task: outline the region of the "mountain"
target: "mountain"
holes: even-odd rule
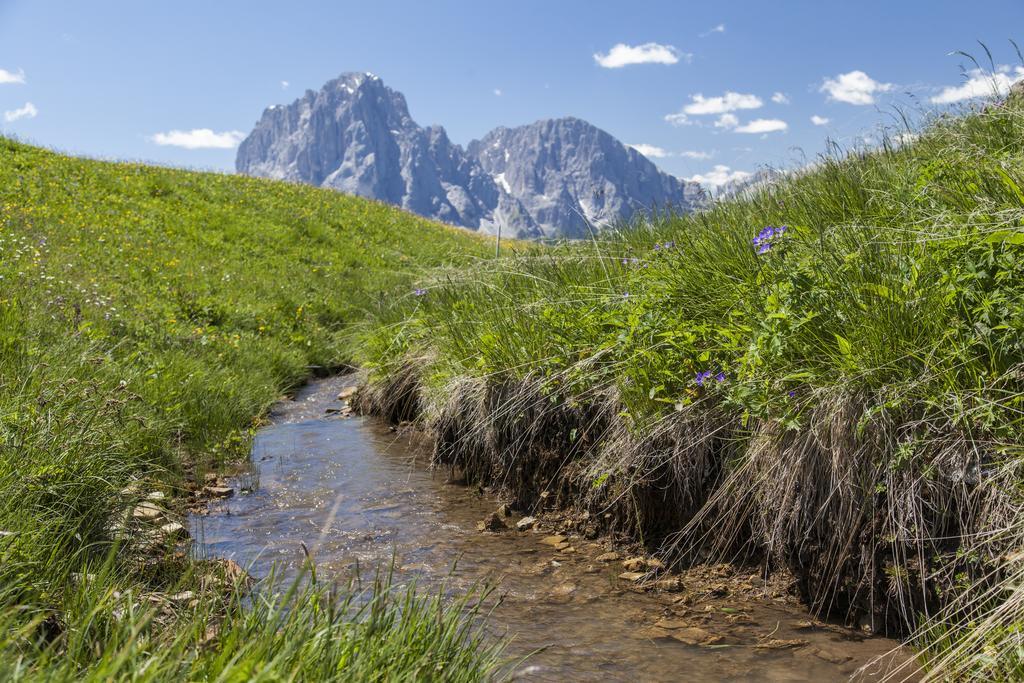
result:
[[[506,236],[582,238],[588,234],[587,221],[599,227],[635,216],[639,212],[670,208],[687,211],[704,203],[705,194],[698,184],[682,181],[662,172],[645,157],[589,123],[573,118],[546,120],[515,128],[498,128],[464,148],[451,142],[442,126],[421,127],[411,118],[404,96],[370,73],[345,73],[316,92],[308,91],[292,104],[267,107],[251,134],[239,146],[235,167],[240,173],[312,184],[385,201],[430,218],[492,234],[500,227]]]

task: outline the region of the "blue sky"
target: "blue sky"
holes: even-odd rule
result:
[[[498,125],[517,125],[548,117],[572,115],[589,120],[629,144],[640,145],[660,167],[678,176],[720,179],[764,165],[788,166],[816,156],[830,137],[849,147],[893,119],[896,106],[913,112],[958,105],[985,88],[985,82],[961,71],[971,63],[950,53],[961,49],[983,58],[979,40],[989,45],[1003,70],[995,75],[1001,87],[1024,75],[1009,38],[1024,44],[1024,1],[988,0],[969,8],[962,2],[929,1],[845,2],[617,2],[550,0],[485,1],[231,2],[224,0],[157,2],[0,0],[0,129],[25,140],[79,154],[227,170],[233,169],[234,145],[268,105],[288,102],[344,71],[370,71],[406,95],[414,120],[445,125],[452,139],[463,144]]]

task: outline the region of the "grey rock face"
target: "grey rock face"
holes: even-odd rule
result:
[[[604,131],[580,119],[570,117],[545,120],[515,128],[499,127],[480,140],[469,143],[468,151],[509,194],[519,199],[534,221],[545,235],[581,238],[588,234],[587,223],[601,227],[632,219],[637,213],[671,209],[688,211],[704,202],[704,193],[698,184],[683,181],[662,172],[650,161],[634,149],[626,146]]]
[[[371,74],[349,73],[327,83],[319,92],[308,91],[291,105],[269,107],[237,151],[236,168],[240,173],[307,183],[386,201],[424,216],[472,229],[494,233],[500,225],[504,235],[520,237],[586,237],[588,220],[597,227],[633,217],[638,211],[664,209],[689,210],[706,199],[700,187],[660,172],[649,160],[588,123],[574,118],[541,121],[525,127],[496,129],[464,150],[451,142],[441,126],[420,127],[411,119],[404,97]]]

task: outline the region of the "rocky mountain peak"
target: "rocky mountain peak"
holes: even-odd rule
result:
[[[420,127],[411,117],[404,97],[371,73],[344,73],[317,91],[309,91],[289,105],[270,106],[237,151],[236,168],[240,173],[303,182],[387,201],[425,216],[472,229],[494,232],[500,226],[506,235],[524,237],[585,237],[590,223],[599,227],[631,219],[637,213],[670,207],[687,211],[705,201],[701,188],[661,172],[654,164],[601,129],[575,117],[548,119],[515,128],[500,127],[464,148],[451,142],[442,126]]]

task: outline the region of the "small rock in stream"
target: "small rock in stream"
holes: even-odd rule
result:
[[[553,536],[548,536],[540,540],[540,543],[546,545],[556,547],[566,542],[567,538],[561,535],[551,535]]]
[[[519,520],[516,524],[517,530],[521,531],[525,531],[534,528],[538,520],[534,517],[530,516],[526,516]]]
[[[204,488],[204,492],[208,495],[215,498],[228,498],[234,495],[234,489],[226,486],[208,486]]]
[[[612,551],[614,552],[608,552],[598,555],[595,559],[595,561],[602,562],[613,562],[621,560],[621,556],[619,553]]]
[[[506,529],[506,525],[502,517],[495,511],[482,521],[477,523],[477,528],[481,531],[500,531]]]

